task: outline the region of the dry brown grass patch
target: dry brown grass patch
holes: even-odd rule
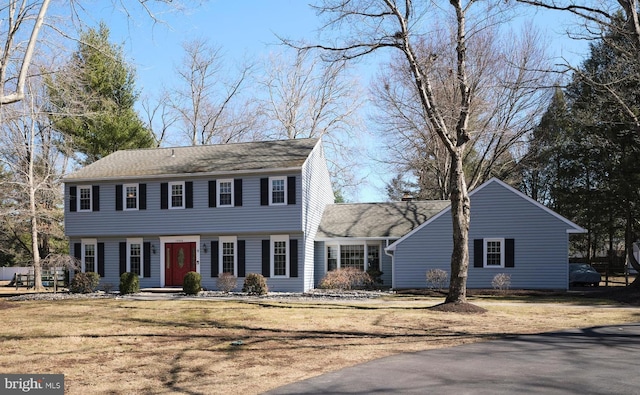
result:
[[[429,309],[442,299],[416,298],[409,300],[388,298],[379,300],[333,302],[229,301],[212,300],[186,301],[81,300],[26,302],[3,302],[13,307],[3,313],[2,350],[0,357],[0,371],[7,373],[64,373],[68,394],[105,393],[233,393],[256,394],[281,385],[373,359],[397,353],[445,347],[513,334],[535,333],[560,329],[639,321],[638,309],[611,307],[590,307],[561,304],[540,305],[528,303],[475,302],[488,310],[485,314],[477,315],[435,312]],[[240,340],[242,345],[231,345]]]

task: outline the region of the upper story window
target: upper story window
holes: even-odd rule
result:
[[[286,204],[286,177],[273,177],[269,179],[269,185],[270,189],[269,193],[270,199],[270,205]]]
[[[505,266],[505,256],[504,239],[484,239],[484,267],[498,267],[500,268]]]
[[[218,180],[217,189],[217,195],[218,199],[217,206],[234,206],[234,191],[233,184],[234,186],[234,181],[230,179],[226,180]]]
[[[169,182],[170,200],[170,204],[169,208],[184,208],[184,186],[185,186],[184,182]]]
[[[139,203],[138,184],[125,184],[123,187],[124,198],[125,204],[125,210],[137,210],[139,207]]]
[[[92,211],[92,186],[78,186],[78,211]]]
[[[260,183],[260,204],[264,206],[269,205],[296,205],[296,176],[275,176],[277,177],[261,178]]]

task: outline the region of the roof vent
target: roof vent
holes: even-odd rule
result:
[[[176,150],[172,149],[171,156],[173,159],[175,156],[175,151]]]

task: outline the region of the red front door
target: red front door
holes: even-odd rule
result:
[[[184,275],[190,271],[196,271],[196,252],[195,254],[196,243],[165,243],[165,286],[182,286]]]

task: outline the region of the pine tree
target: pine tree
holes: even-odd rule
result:
[[[89,164],[115,151],[123,149],[152,147],[154,143],[153,135],[139,118],[134,108],[137,97],[134,85],[135,71],[125,62],[121,47],[109,42],[109,28],[102,22],[97,30],[93,29],[81,33],[78,48],[69,61],[57,75],[47,81],[49,97],[52,105],[51,116],[55,128],[63,133],[67,142],[83,164]]]

